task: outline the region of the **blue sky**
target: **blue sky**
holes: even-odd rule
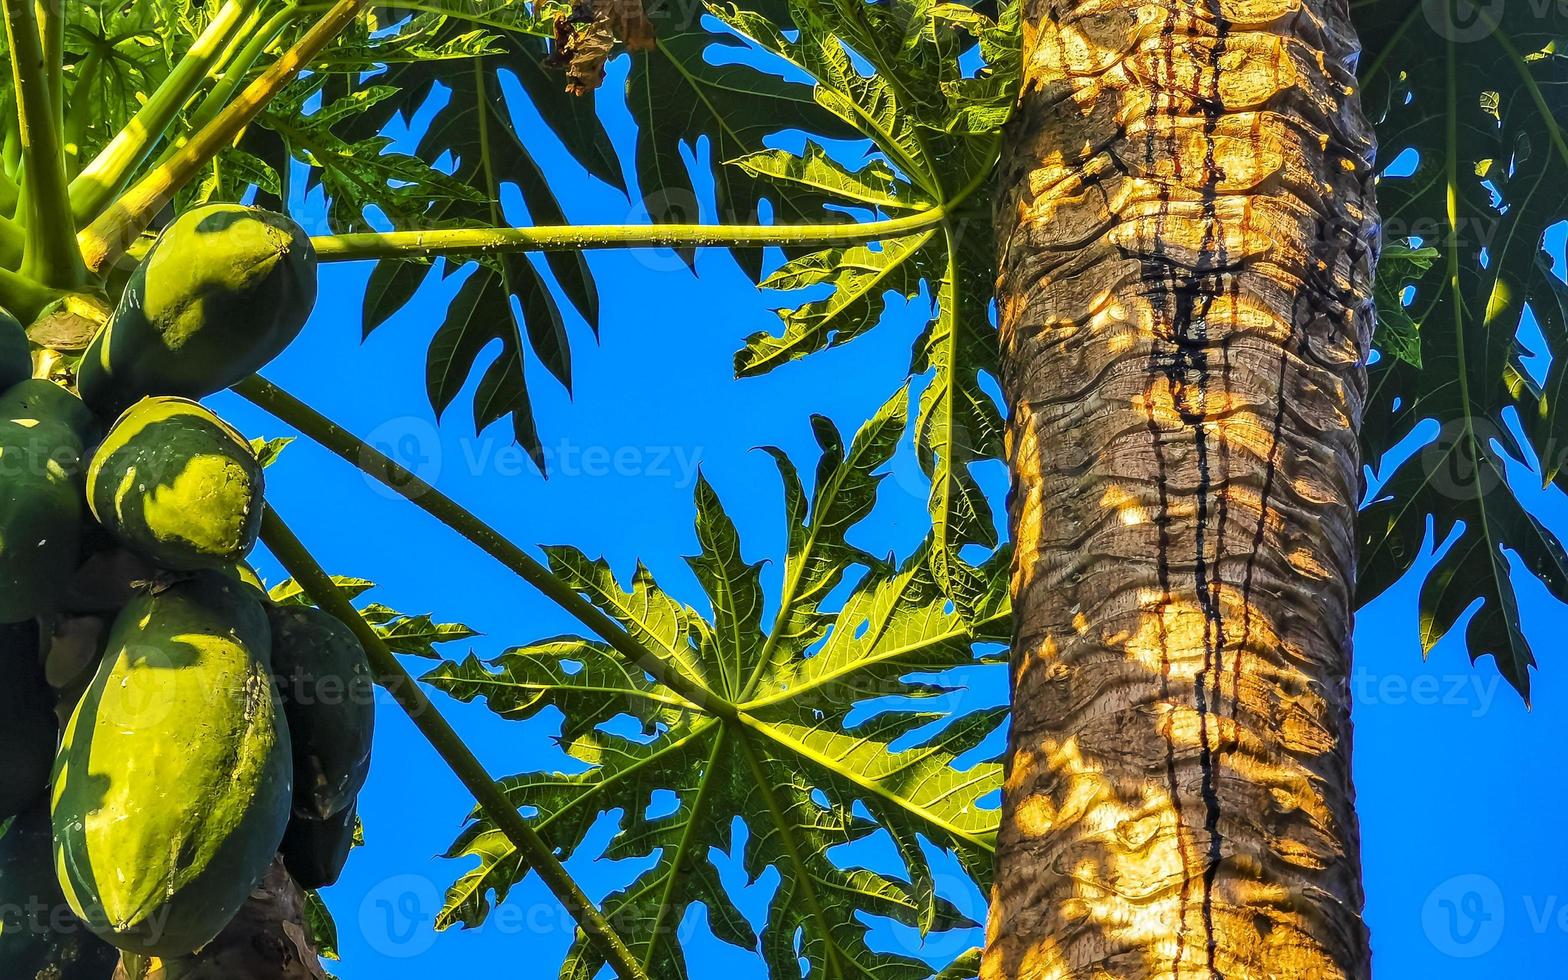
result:
[[[304,335],[266,374],[349,429],[410,462],[461,502],[521,544],[572,543],[626,575],[640,557],[676,595],[695,602],[701,594],[681,557],[695,551],[691,498],[697,467],[716,486],[740,528],[747,559],[773,559],[764,576],[776,573],[783,537],[777,473],[758,445],[779,445],[808,468],[816,458],[807,415],[822,412],[849,434],[902,382],[918,311],[896,307],[882,325],[854,343],[756,380],[734,381],[730,358],[741,337],[776,325],[761,295],[722,252],[702,252],[694,275],[669,252],[598,252],[589,257],[604,303],[600,341],[568,312],[576,368],[573,399],[532,364],[529,379],[553,476],[542,481],[499,425],[476,438],[467,422],[466,395],[437,428],[424,394],[424,350],[461,278],[428,282],[413,303],[361,345],[359,309],[368,264],[324,267],[322,298]],[[1487,977],[1529,974],[1568,960],[1568,855],[1560,829],[1568,801],[1562,746],[1568,745],[1568,667],[1558,658],[1565,611],[1524,575],[1520,604],[1542,662],[1529,711],[1486,661],[1473,669],[1459,643],[1445,640],[1424,662],[1416,639],[1415,582],[1407,581],[1362,611],[1356,631],[1356,775],[1376,968],[1383,977]],[[326,897],[339,925],[343,960],[331,969],[344,980],[458,976],[550,976],[570,941],[571,925],[536,879],[525,882],[481,930],[435,933],[429,928],[444,889],[466,866],[440,859],[473,802],[395,707],[382,703],[372,776],[360,804],[368,841]],[[269,473],[269,497],[330,571],[377,580],[374,600],[467,623],[485,634],[445,654],[494,656],[510,646],[575,629],[572,620],[480,552],[315,446],[300,440]],[[553,713],[519,724],[435,695],[495,775],[562,765]],[[624,196],[581,173],[512,89],[513,110],[576,224],[638,220]],[[924,484],[907,445],[894,462],[877,508],[855,539],[872,552],[908,554],[927,528]],[[695,978],[763,977],[761,961],[709,938],[699,908],[683,924]],[[942,961],[976,942],[974,932],[920,941],[906,931],[877,926],[874,943]],[[628,868],[578,857],[568,865],[596,899],[626,881]],[[288,435],[283,425],[225,394],[213,405],[251,436]],[[1559,535],[1568,535],[1568,501],[1551,490],[1533,495],[1537,512]],[[626,160],[635,134],[627,112],[608,96],[601,111]],[[966,698],[995,704],[1006,697],[1001,671],[974,671]],[[983,910],[951,865],[939,866],[950,896],[979,918]],[[772,886],[768,877],[741,892],[741,908],[760,917]],[[292,204],[311,231],[322,231],[320,194]],[[983,475],[1000,511],[1003,474],[994,466]],[[256,564],[271,583],[282,577],[275,562],[258,552]],[[514,192],[505,199],[509,221],[529,220]],[[590,856],[611,832],[602,822],[581,852]],[[745,885],[737,862],[721,859],[727,882]],[[604,93],[612,97],[625,73],[614,66]]]

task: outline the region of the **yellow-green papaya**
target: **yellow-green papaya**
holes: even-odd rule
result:
[[[69,427],[57,422],[0,420],[0,623],[19,622],[58,608],[79,557],[82,517],[81,441]]]
[[[202,572],[134,599],[114,620],[103,661],[66,727],[54,770],[52,799],[57,871],[70,908],[100,937],[125,951],[159,957],[185,955],[213,939],[233,917],[270,863],[286,830],[292,794],[289,736],[269,671],[270,626],[260,603],[249,589],[215,572]]]
[[[46,681],[40,658],[39,630],[36,621],[0,626],[0,820],[14,816],[45,796],[58,735],[53,692]]]
[[[357,805],[352,803],[346,809],[322,821],[296,816],[291,819],[280,848],[285,867],[299,886],[306,889],[321,889],[336,883],[346,863],[358,829]]]
[[[299,334],[315,301],[317,289],[316,258],[308,236],[288,216],[233,204],[214,204],[182,213],[163,231],[129,281],[111,317],[89,345],[78,367],[78,389],[85,401],[102,415],[112,415],[147,395],[178,395],[198,399],[226,388],[263,367]]]
[[[95,518],[117,539],[161,567],[176,570],[216,568],[237,562],[250,552],[259,532],[263,501],[263,469],[246,439],[202,405],[182,398],[160,397],[140,400],[117,420],[94,454],[87,475],[87,499]]]
[[[0,837],[0,976],[8,980],[111,980],[119,958],[119,951],[94,936],[68,908],[54,873],[49,802],[43,798],[16,817]]]
[[[267,608],[272,632],[272,668],[292,737],[295,784],[294,814],[323,821],[343,811],[355,798],[368,776],[374,728],[375,691],[368,659],[356,636],[333,616],[310,606],[288,605]]]
[[[7,311],[0,309],[0,388],[7,388],[31,377],[32,371],[31,347],[24,328],[20,322]]]
[[[316,952],[296,931],[301,923],[309,923],[312,917],[307,908],[307,898],[279,861],[274,863],[252,892],[249,901],[217,938],[192,956],[148,958],[125,954],[123,975],[130,980],[316,980],[328,977]]]

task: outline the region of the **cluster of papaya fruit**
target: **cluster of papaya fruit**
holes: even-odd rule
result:
[[[0,315],[0,821],[10,821],[0,839],[0,977],[108,980],[123,953],[175,963],[211,942],[228,925],[277,856],[302,888],[319,888],[337,879],[354,835],[356,798],[368,772],[374,695],[365,651],[346,626],[312,606],[273,603],[245,559],[257,540],[263,505],[263,469],[249,441],[197,400],[233,385],[277,355],[297,336],[316,298],[316,263],[308,237],[286,216],[234,205],[214,205],[181,214],[159,237],[78,359],[41,351],[14,317]]]

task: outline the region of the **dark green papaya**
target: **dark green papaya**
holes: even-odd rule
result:
[[[229,387],[264,366],[298,336],[316,299],[317,282],[315,254],[308,237],[294,221],[283,215],[231,203],[200,207],[179,216],[163,231],[132,276],[110,319],[87,348],[78,369],[78,389],[85,401],[101,414],[112,415],[147,395],[178,395],[198,399]]]
[[[333,616],[313,607],[292,605],[268,607],[273,639],[272,668],[292,737],[295,784],[294,814],[321,821],[340,813],[353,802],[368,776],[374,728],[374,683],[365,651],[353,633]]]
[[[297,931],[303,923],[307,931],[313,932],[307,897],[291,879],[280,861],[273,864],[229,926],[195,955],[147,959],[128,953],[124,959],[124,975],[131,980],[320,980],[327,975],[316,952]]]
[[[67,902],[97,935],[125,951],[158,957],[185,955],[213,939],[229,922],[273,859],[286,828],[292,795],[289,736],[269,671],[270,628],[261,605],[249,589],[217,573],[203,572],[134,599],[114,621],[101,665],[67,725],[54,770],[53,817],[57,865]]]
[[[95,674],[105,648],[110,622],[105,616],[89,615],[58,615],[48,618],[53,625],[43,643],[43,675],[54,695],[54,712],[63,727]]]
[[[30,344],[23,325],[7,311],[0,309],[0,388],[7,388],[31,377],[33,367]]]
[[[8,387],[0,395],[0,419],[22,422],[45,421],[60,423],[70,429],[85,446],[94,442],[101,431],[97,419],[89,408],[75,395],[62,386],[46,379],[27,379]]]
[[[0,976],[8,980],[111,980],[119,959],[119,951],[96,937],[70,910],[61,892],[54,869],[49,801],[42,799],[13,820],[0,839]]]
[[[54,712],[54,695],[45,678],[40,659],[39,629],[35,621],[0,626],[0,820],[14,816],[45,796],[58,737],[58,727]]]
[[[83,545],[86,555],[71,577],[62,608],[72,613],[115,613],[128,602],[148,583],[158,576],[159,570],[135,550],[122,546],[94,524],[88,528],[86,538],[102,538]]]
[[[335,884],[346,864],[358,828],[357,805],[352,803],[346,809],[322,821],[296,816],[291,819],[279,851],[289,874],[304,889],[319,889]]]
[[[270,601],[270,596],[263,581],[253,567],[245,562],[241,561],[231,564],[220,566],[217,570],[232,579],[254,590],[263,601]]]
[[[94,454],[87,475],[87,499],[94,516],[117,539],[161,567],[176,570],[218,568],[239,561],[252,549],[258,535],[263,503],[263,469],[245,438],[200,404],[176,397],[142,399],[117,420]]]
[[[0,419],[0,623],[17,623],[57,608],[78,562],[82,522],[81,441],[65,424],[49,421],[13,421]]]

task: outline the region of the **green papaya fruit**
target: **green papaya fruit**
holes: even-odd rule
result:
[[[63,424],[74,433],[84,446],[94,442],[100,433],[98,421],[90,409],[74,394],[61,385],[46,379],[27,379],[4,389],[0,394],[0,419],[22,422],[47,421]]]
[[[85,401],[101,414],[112,415],[147,395],[178,395],[198,399],[229,387],[264,366],[298,336],[316,299],[317,282],[315,253],[305,232],[287,216],[234,204],[215,204],[194,209],[177,217],[161,234],[130,279],[110,319],[86,349],[78,369],[78,389]]]
[[[245,438],[200,404],[180,398],[162,397],[141,400],[117,420],[93,456],[87,475],[87,499],[94,516],[113,536],[159,566],[175,570],[222,567],[240,560],[251,550],[259,533],[263,496],[263,469]]]
[[[337,814],[322,821],[296,816],[291,819],[279,851],[289,874],[304,889],[319,889],[335,884],[346,864],[358,827],[357,804],[353,803]]]
[[[7,311],[0,309],[0,388],[7,388],[31,377],[33,365],[30,344],[23,325]]]
[[[272,860],[286,828],[292,795],[289,736],[269,671],[270,628],[261,604],[248,589],[217,573],[202,572],[134,599],[113,622],[103,661],[67,725],[54,770],[53,815],[57,868],[68,904],[96,934],[125,951],[158,957],[185,955],[213,939],[234,916]]]
[[[322,821],[341,812],[352,803],[368,776],[374,728],[374,684],[366,653],[354,634],[333,616],[313,607],[289,605],[268,607],[272,633],[272,668],[292,737],[295,784],[294,813],[299,816]]]
[[[70,715],[95,674],[106,644],[109,622],[105,616],[89,615],[58,615],[51,617],[52,627],[43,643],[43,675],[55,696],[54,713],[62,726],[69,720]]]
[[[116,542],[105,533],[102,539],[83,544],[86,555],[71,577],[61,608],[72,613],[115,613],[128,602],[148,583],[158,576],[159,570],[137,552]],[[93,538],[103,530],[95,525],[88,527],[86,537]]]
[[[270,601],[270,597],[265,585],[253,567],[246,562],[241,561],[231,564],[220,566],[217,570],[234,580],[254,590],[261,599]]]
[[[277,860],[252,892],[248,902],[216,939],[194,955],[148,959],[131,954],[124,955],[124,980],[323,980],[327,975],[316,951],[297,931],[302,923],[313,934],[312,913],[307,910],[308,899]]]
[[[81,441],[65,424],[49,421],[15,421],[0,419],[0,623],[17,623],[57,608],[79,559],[82,522]]]
[[[45,678],[40,659],[39,629],[35,621],[0,626],[0,820],[14,816],[45,796],[58,736],[58,727],[54,712],[54,695]]]
[[[69,909],[56,878],[52,853],[52,834],[48,800],[42,799],[15,818],[0,838],[0,976],[8,980],[111,980],[120,956],[118,950],[94,936]]]

